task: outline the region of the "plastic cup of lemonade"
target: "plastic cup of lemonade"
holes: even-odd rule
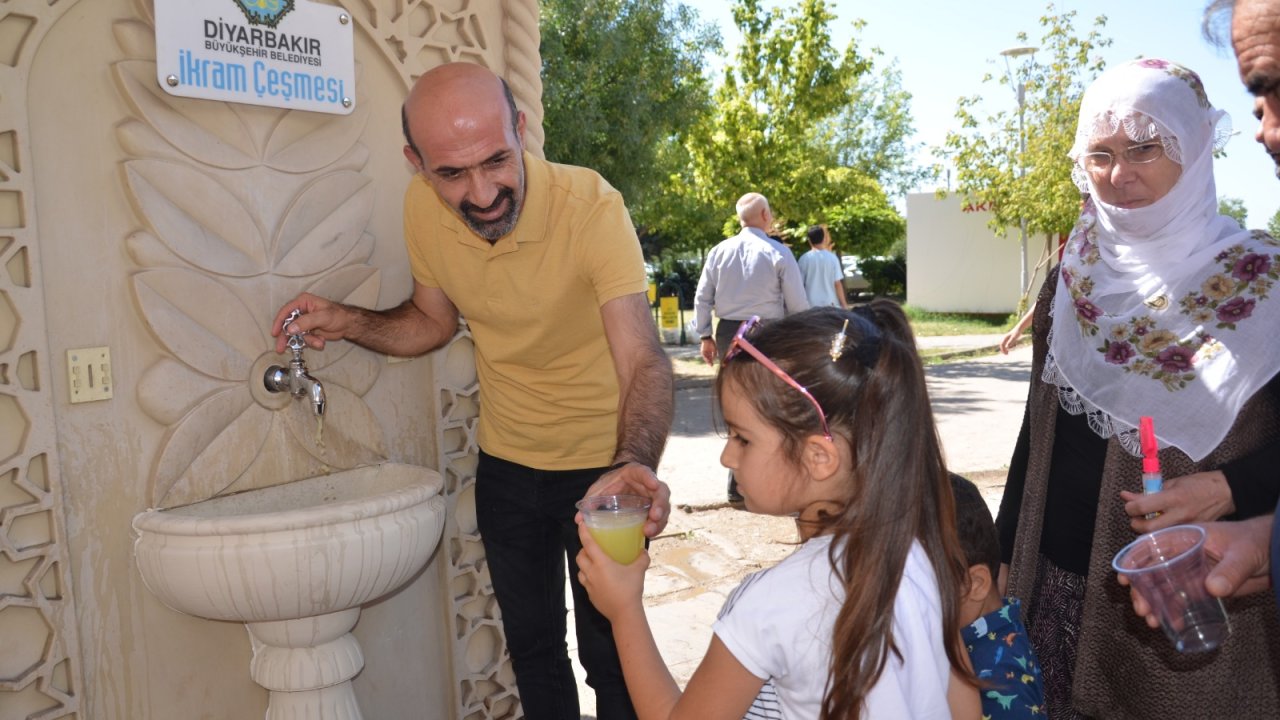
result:
[[[648,498],[629,495],[588,496],[576,504],[591,535],[610,557],[621,564],[629,564],[637,558],[644,547],[643,529],[651,503]]]
[[[1195,525],[1178,525],[1140,536],[1120,551],[1113,560],[1113,569],[1129,578],[1131,585],[1145,598],[1160,622],[1161,628],[1178,651],[1184,653],[1202,652],[1217,648],[1230,635],[1230,625],[1221,599],[1210,595],[1205,587],[1209,564],[1204,552],[1205,530]]]

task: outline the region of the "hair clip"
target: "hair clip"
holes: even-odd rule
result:
[[[829,352],[832,362],[838,361],[843,353],[846,340],[846,332],[849,320],[846,318],[842,327],[832,338]]]

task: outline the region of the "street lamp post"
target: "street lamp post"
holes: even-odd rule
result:
[[[1015,78],[1009,63],[1010,58],[1033,54],[1039,48],[1030,46],[1020,46],[1007,49],[999,53],[1005,58],[1006,71],[1010,84],[1015,90],[1018,107],[1019,137],[1018,179],[1021,179],[1025,173],[1024,157],[1026,147],[1024,125],[1025,103],[1025,81],[1020,77]],[[1020,294],[1027,292],[1030,283],[1029,276],[1026,224],[1025,217],[1019,217],[1020,241]],[[1019,313],[1023,308],[1019,307]]]

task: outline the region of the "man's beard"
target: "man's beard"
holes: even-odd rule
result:
[[[513,230],[518,220],[520,209],[520,204],[516,199],[514,190],[509,187],[503,187],[497,194],[490,206],[481,209],[469,202],[463,201],[459,209],[462,218],[472,231],[492,244]],[[482,220],[472,214],[492,209],[505,202],[508,206],[499,218],[492,220]]]

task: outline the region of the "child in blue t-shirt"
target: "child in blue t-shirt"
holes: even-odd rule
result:
[[[969,565],[969,586],[961,602],[962,637],[977,676],[983,686],[980,690],[983,717],[993,719],[1043,717],[1045,713],[1043,688],[1039,666],[1020,616],[1020,600],[1001,597],[997,582],[1001,556],[997,532],[990,512],[977,487],[970,481],[953,473],[951,479],[956,505],[958,535]]]

